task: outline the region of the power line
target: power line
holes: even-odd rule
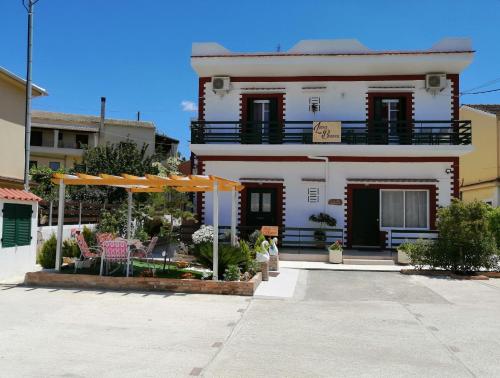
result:
[[[465,95],[477,94],[488,93],[493,92],[500,91],[500,88],[496,88],[498,89],[486,90],[487,91],[470,92],[463,92],[459,95],[462,95],[460,96]]]
[[[464,91],[465,92],[467,92],[482,88],[487,86],[491,85],[500,81],[500,78],[495,78],[497,79],[493,79],[478,86]]]

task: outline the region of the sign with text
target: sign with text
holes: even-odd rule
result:
[[[313,143],[341,143],[341,121],[318,121],[313,123]]]
[[[279,236],[279,227],[277,226],[262,226],[261,228],[261,232],[264,236],[268,237],[272,237]]]
[[[329,199],[328,201],[328,205],[334,205],[338,206],[343,204],[342,199]]]

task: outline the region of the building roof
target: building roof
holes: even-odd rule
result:
[[[300,41],[287,51],[255,52],[234,52],[217,43],[192,43],[191,65],[200,77],[223,76],[229,76],[233,79],[252,77],[278,77],[349,76],[419,75],[430,73],[458,74],[471,63],[474,52],[470,38],[446,38],[439,41],[428,49],[417,50],[413,49],[405,50],[372,50],[355,39],[321,40],[306,40]]]
[[[25,86],[27,81],[4,68],[0,66],[0,77],[2,77],[6,78],[16,84],[20,86]],[[42,88],[35,84],[32,84],[32,91],[33,95],[38,96],[44,96],[48,95],[48,94],[45,89]]]
[[[465,106],[478,110],[488,113],[498,116],[500,116],[500,104],[463,104],[463,106]]]
[[[36,201],[38,202],[42,200],[41,198],[37,196],[32,193],[22,190],[18,189],[0,188],[0,198],[3,199],[11,200],[32,201]]]
[[[356,39],[309,40],[302,40],[297,43],[287,51],[261,52],[234,52],[227,49],[221,45],[213,42],[203,43],[193,43],[192,48],[192,57],[231,57],[294,56],[306,56],[311,55],[315,56],[342,55],[405,55],[438,54],[473,53],[473,51],[470,38],[444,38],[428,49],[422,50],[373,50],[364,45]]]
[[[100,122],[100,116],[86,115],[45,111],[37,110],[33,110],[32,117],[34,122],[41,122],[45,121],[58,122],[66,122],[78,124],[94,124],[98,125]],[[155,127],[154,122],[144,121],[117,119],[105,118],[105,125],[128,126],[150,128],[154,129]]]

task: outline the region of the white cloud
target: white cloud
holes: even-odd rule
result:
[[[195,112],[199,109],[197,109],[197,105],[193,102],[191,101],[185,100],[181,102],[182,110],[186,112]]]

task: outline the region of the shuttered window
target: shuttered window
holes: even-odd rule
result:
[[[30,205],[10,204],[8,203],[3,205],[3,219],[2,236],[1,240],[3,248],[30,245],[31,241],[31,226],[32,206]]]

